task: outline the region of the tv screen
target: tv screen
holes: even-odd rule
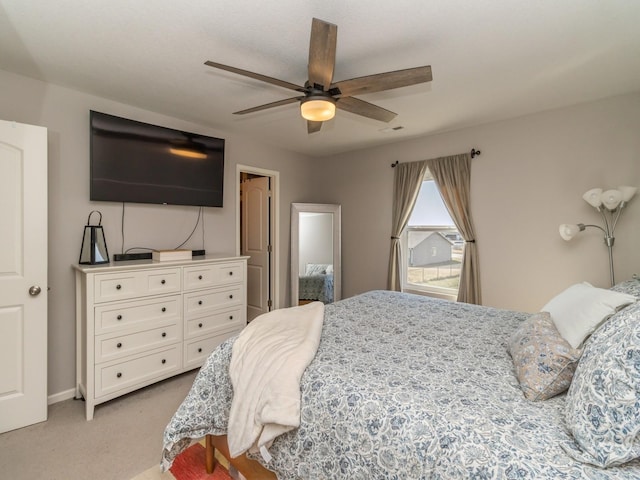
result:
[[[221,139],[148,124],[90,110],[90,160],[91,164],[90,185],[90,200],[105,201],[181,205],[223,207],[224,154],[225,142]]]

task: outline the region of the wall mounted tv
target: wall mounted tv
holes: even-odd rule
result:
[[[90,200],[103,201],[223,207],[224,156],[225,140],[148,124],[90,110]]]

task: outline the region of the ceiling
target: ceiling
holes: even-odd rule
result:
[[[640,1],[634,0],[255,0],[55,0],[0,0],[0,69],[6,70],[232,133],[247,135],[292,151],[314,156],[323,156],[471,126],[640,90]],[[206,59],[302,85],[306,80],[311,19],[315,17],[339,25],[334,81],[425,65],[432,66],[433,82],[357,97],[395,112],[399,115],[389,124],[341,111],[316,134],[309,135],[296,103],[242,116],[231,112],[291,97],[289,90],[203,65]]]

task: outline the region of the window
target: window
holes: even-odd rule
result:
[[[405,250],[403,257],[406,263],[404,283],[405,289],[455,297],[458,291],[464,242],[456,228],[446,208],[433,179],[429,178],[423,181],[415,206],[406,228],[403,243]]]

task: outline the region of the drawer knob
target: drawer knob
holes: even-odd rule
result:
[[[122,288],[120,284],[117,284],[116,287],[117,290],[120,290]]]
[[[166,312],[166,307],[162,307],[161,311],[164,312]]]
[[[229,320],[233,320],[233,315],[230,315],[229,318]]]
[[[203,301],[202,303],[202,300],[199,300],[198,303],[198,305],[202,305]]]
[[[202,275],[199,275],[198,278],[200,280],[204,279],[203,278]]]
[[[166,359],[162,359],[161,363],[164,364],[166,363]]]
[[[116,378],[121,378],[122,377],[122,373],[118,372],[116,376],[118,377]]]
[[[167,282],[163,279],[161,281],[162,286],[163,285]]]
[[[167,333],[166,335],[166,332],[163,332],[162,335],[162,337],[166,337]]]
[[[117,348],[121,348],[122,347],[122,343],[120,342],[118,343],[117,344]]]
[[[202,328],[203,326],[202,322],[201,324],[200,322],[198,325],[199,328]]]
[[[229,274],[231,277],[233,275],[233,271],[230,271]]]
[[[198,348],[198,353],[202,353],[202,348]]]
[[[233,299],[233,295],[231,295],[233,294],[229,295],[229,299]]]
[[[122,320],[122,315],[118,314],[120,315],[117,315],[117,320]]]

